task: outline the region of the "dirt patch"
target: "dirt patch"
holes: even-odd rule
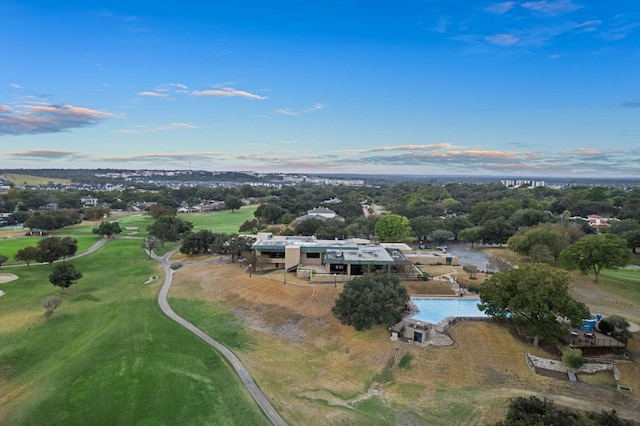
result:
[[[503,414],[509,398],[520,395],[535,395],[555,399],[559,404],[598,410],[616,409],[620,415],[629,418],[640,415],[640,403],[634,392],[621,397],[619,392],[587,383],[569,385],[568,381],[538,375],[529,370],[523,355],[528,352],[541,357],[554,358],[557,354],[535,347],[514,336],[509,328],[490,322],[462,322],[451,327],[446,333],[455,343],[447,347],[426,346],[390,340],[389,332],[383,327],[361,332],[342,325],[331,315],[331,308],[342,287],[308,285],[288,277],[285,285],[282,273],[245,275],[237,264],[194,264],[175,272],[171,297],[195,298],[229,308],[243,322],[257,344],[237,354],[276,407],[291,424],[362,424],[362,415],[350,409],[355,402],[377,397],[388,410],[417,418],[424,424],[481,424],[498,421]],[[620,368],[624,383],[638,383],[638,362],[631,362]],[[389,382],[384,377],[391,359],[401,359],[406,352],[412,355],[411,368],[391,367]],[[599,394],[596,406],[592,403],[594,393]],[[634,348],[630,356],[640,358]],[[468,413],[460,418],[458,412]]]
[[[0,273],[0,284],[13,281],[18,279],[19,278],[17,275],[10,273]]]

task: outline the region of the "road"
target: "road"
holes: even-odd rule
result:
[[[196,335],[222,354],[230,363],[258,405],[274,425],[281,426],[285,426],[286,423],[257,386],[237,356],[226,347],[215,340],[198,328],[174,312],[168,303],[167,297],[172,281],[172,270],[170,267],[169,257],[177,250],[173,250],[161,257],[157,256],[153,252],[152,257],[162,263],[164,269],[165,277],[163,285],[158,296],[158,303],[163,312],[170,318]]]

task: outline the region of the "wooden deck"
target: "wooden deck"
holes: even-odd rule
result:
[[[577,329],[572,329],[563,339],[566,343],[576,348],[626,348],[626,343],[609,336],[603,334],[596,331],[588,332]]]

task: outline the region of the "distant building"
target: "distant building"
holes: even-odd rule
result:
[[[295,220],[300,222],[305,220],[312,219],[318,219],[322,220],[335,219],[343,221],[346,220],[342,217],[337,215],[335,211],[324,207],[318,207],[307,211],[307,214],[296,218]]]
[[[512,180],[508,179],[507,180],[503,180],[499,181],[506,187],[509,188],[519,188],[523,187],[527,188],[544,187],[545,185],[545,181],[525,180]]]
[[[83,206],[87,207],[92,206],[96,207],[98,203],[98,199],[92,196],[88,196],[86,197],[82,197],[80,200]]]

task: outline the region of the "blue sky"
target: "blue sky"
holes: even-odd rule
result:
[[[163,1],[4,1],[0,5],[0,164],[2,168],[136,168],[323,172],[537,176],[640,176],[640,5],[637,0],[476,1],[458,0],[372,0],[187,2]]]

